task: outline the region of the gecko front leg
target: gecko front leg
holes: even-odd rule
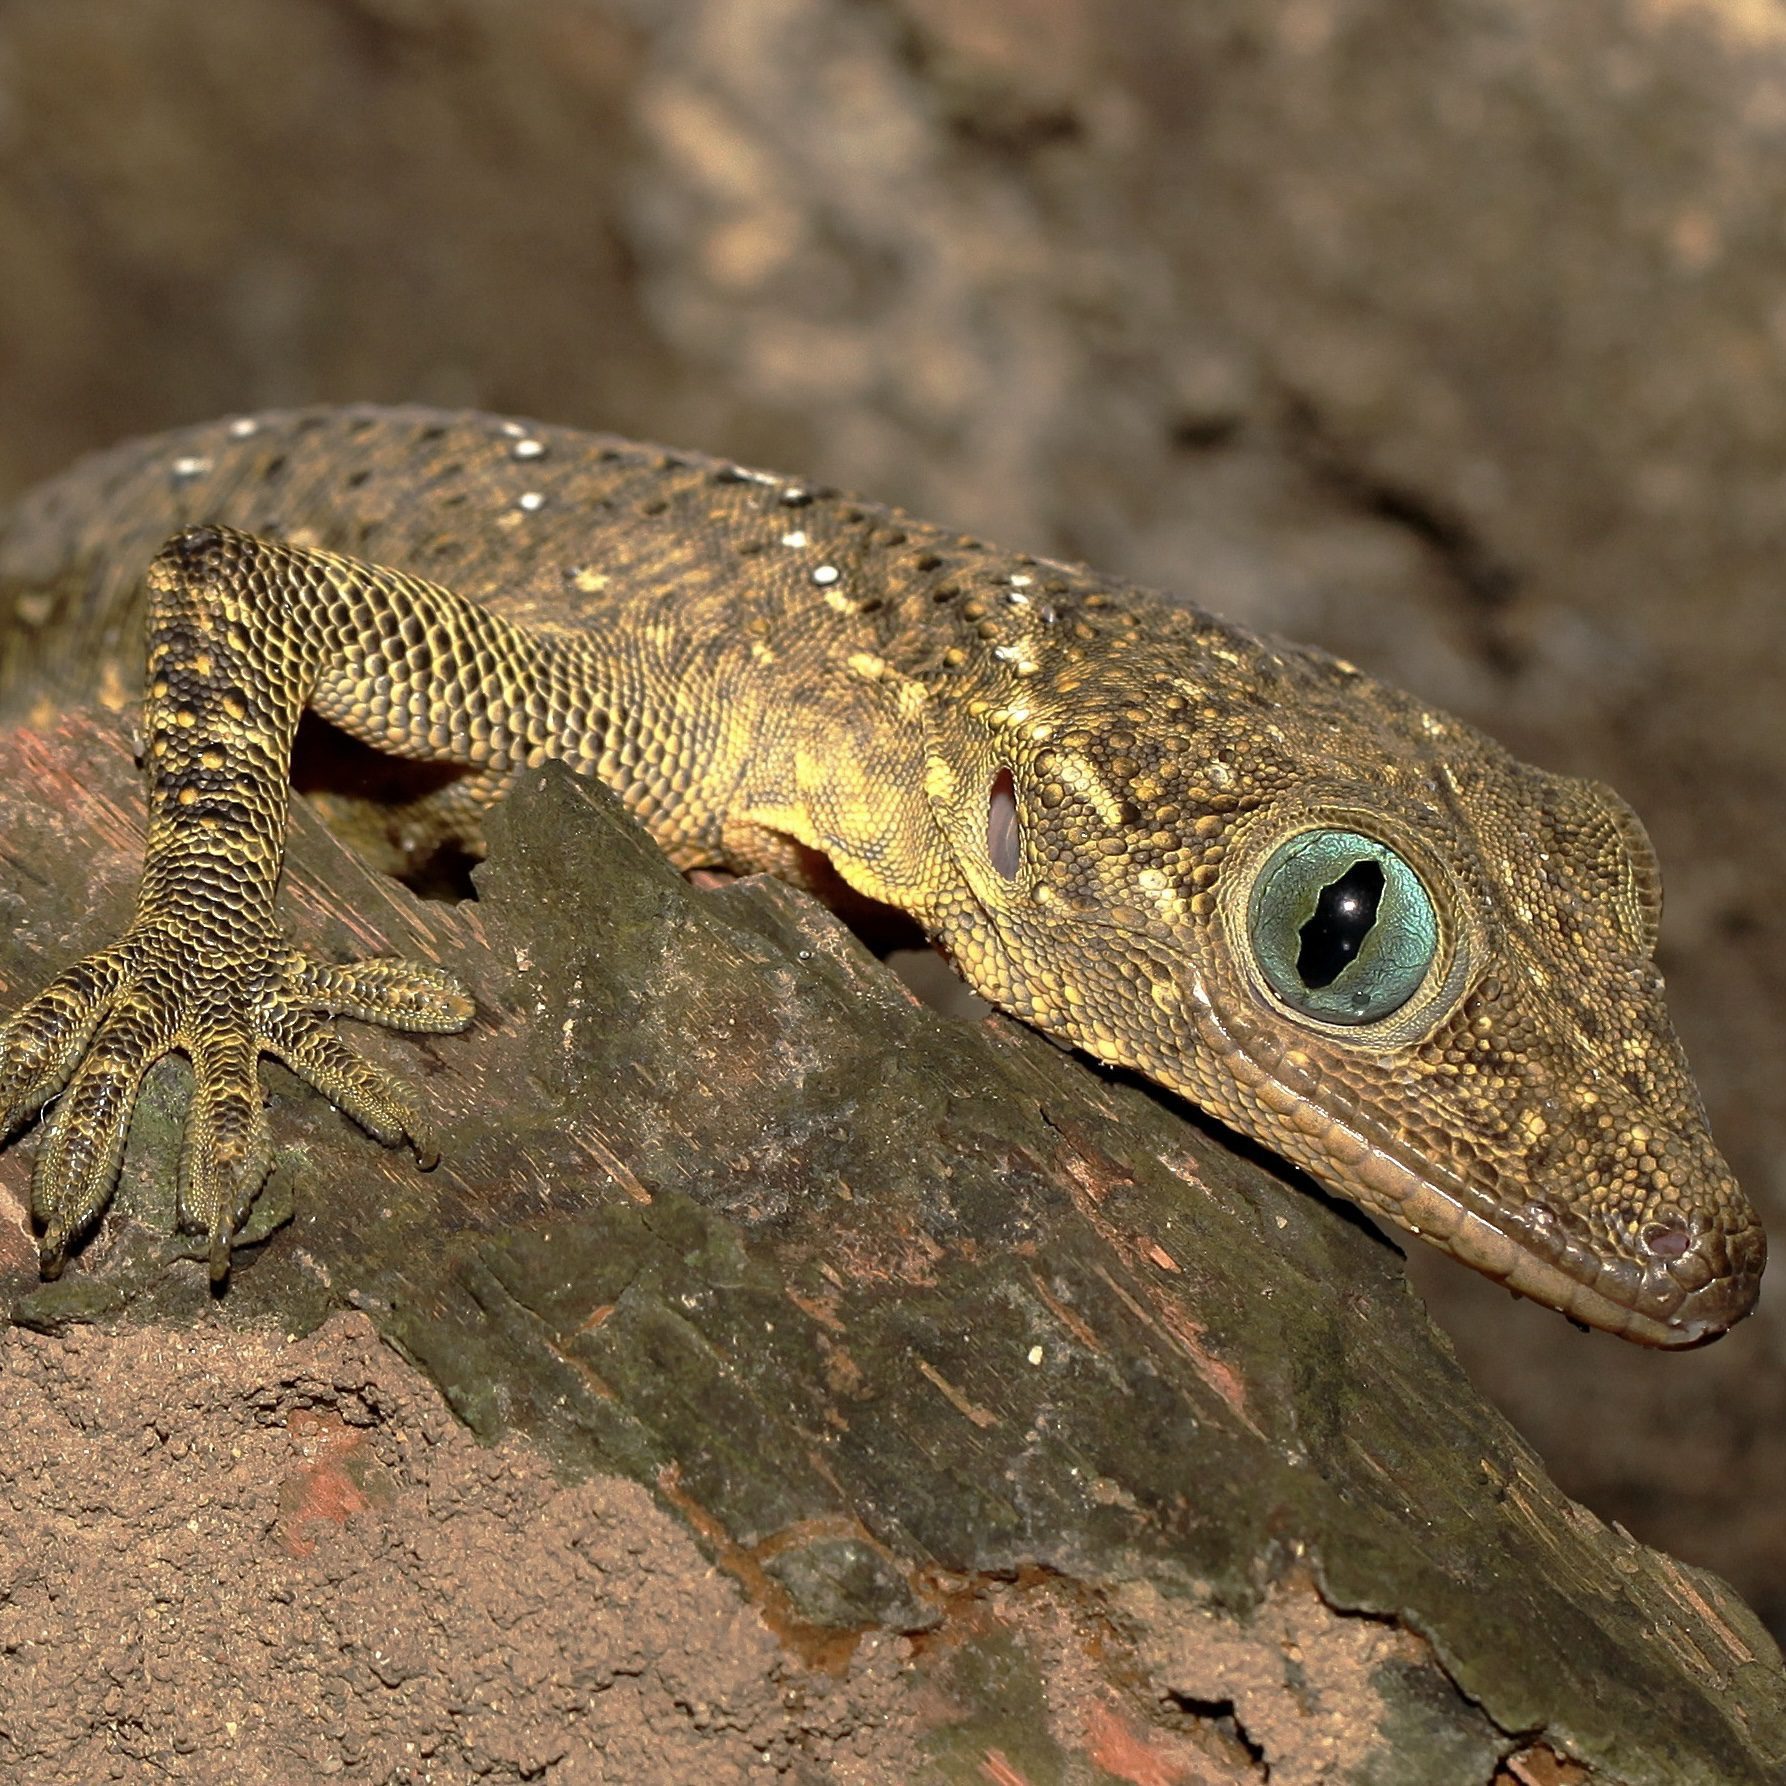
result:
[[[178,1177],[180,1222],[208,1236],[213,1279],[227,1276],[231,1246],[273,1159],[257,1066],[262,1053],[277,1057],[384,1144],[408,1142],[425,1165],[435,1157],[409,1094],[341,1041],[330,1021],[340,1015],[410,1031],[453,1032],[469,1023],[474,1005],[456,980],[433,965],[389,958],[337,964],[310,959],[284,937],[273,908],[284,855],[292,739],[307,704],[346,716],[365,741],[451,760],[436,723],[460,692],[437,672],[399,678],[395,717],[379,652],[445,625],[468,638],[461,612],[486,617],[449,593],[334,558],[203,526],[174,539],[150,567],[144,728],[150,829],[136,914],[122,937],[69,968],[0,1027],[0,1128],[9,1132],[59,1094],[32,1181],[43,1270],[51,1276],[111,1198],[134,1105],[147,1069],[169,1051],[187,1056],[195,1078]]]

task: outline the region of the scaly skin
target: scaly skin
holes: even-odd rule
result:
[[[47,1271],[105,1207],[142,1073],[170,1048],[190,1056],[196,1084],[181,1173],[183,1219],[208,1235],[219,1275],[270,1159],[257,1055],[283,1058],[379,1139],[428,1149],[409,1099],[335,1037],[332,1015],[437,1031],[462,1026],[471,1006],[440,972],[411,963],[317,964],[291,948],[274,917],[294,732],[306,707],[378,752],[466,772],[407,799],[336,799],[333,815],[401,863],[451,839],[476,849],[478,818],[517,766],[555,757],[610,784],[678,865],[801,874],[815,851],[858,893],[913,915],[991,1002],[1194,1100],[1353,1198],[1533,1298],[1644,1344],[1685,1345],[1719,1334],[1752,1306],[1765,1254],[1760,1226],[1712,1143],[1651,962],[1660,903],[1656,865],[1638,822],[1609,790],[1523,766],[1481,734],[1321,653],[1264,639],[1081,569],[994,550],[887,509],[702,458],[474,415],[359,409],[251,417],[121,446],[33,493],[0,526],[0,697],[17,713],[96,695],[122,706],[146,650],[150,843],[138,915],[122,940],[69,970],[0,1029],[0,1113],[10,1129],[60,1091],[34,1180]],[[1323,828],[1360,834],[1392,850],[1426,888],[1438,942],[1400,1007],[1370,1022],[1333,1022],[1296,1010],[1260,967],[1251,927],[1263,868],[1286,839]]]

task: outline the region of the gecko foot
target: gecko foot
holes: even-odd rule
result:
[[[332,1030],[331,1018],[346,1016],[400,1030],[443,1033],[463,1029],[475,1009],[460,984],[438,967],[395,958],[333,964],[310,960],[274,932],[253,940],[192,937],[188,929],[144,919],[112,945],[74,964],[0,1027],[0,1135],[8,1134],[58,1095],[33,1176],[32,1212],[41,1224],[40,1257],[44,1276],[58,1276],[70,1247],[98,1218],[113,1193],[137,1096],[148,1068],[169,1051],[187,1055],[195,1081],[181,1148],[178,1209],[181,1226],[208,1236],[213,1280],[227,1277],[231,1246],[273,1163],[258,1069],[259,1055],[272,1054],[386,1146],[408,1143],[425,1169],[439,1159],[408,1094],[391,1076],[360,1057]]]

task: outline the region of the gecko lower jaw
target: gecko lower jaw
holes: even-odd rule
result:
[[[1287,1061],[1284,1042],[1228,1024],[1209,1004],[1199,1007],[1206,1034],[1264,1119],[1262,1139],[1372,1212],[1381,1215],[1507,1287],[1572,1319],[1639,1344],[1681,1350],[1716,1339],[1753,1309],[1765,1260],[1765,1239],[1757,1219],[1737,1231],[1702,1235],[1678,1258],[1650,1263],[1599,1255],[1569,1237],[1552,1221],[1532,1219],[1429,1159],[1417,1156],[1305,1066]]]

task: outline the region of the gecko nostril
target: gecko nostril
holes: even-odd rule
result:
[[[1645,1250],[1651,1257],[1666,1261],[1676,1260],[1684,1256],[1690,1248],[1692,1236],[1687,1225],[1678,1218],[1650,1225],[1642,1233],[1642,1243]]]

